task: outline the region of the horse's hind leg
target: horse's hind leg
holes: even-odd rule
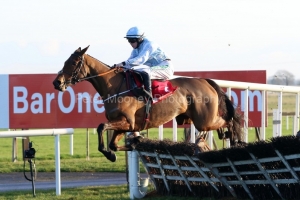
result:
[[[224,128],[223,130],[223,128],[219,128],[218,130],[217,128],[218,138],[221,140],[225,138]]]
[[[226,140],[228,138],[230,141],[230,145],[233,146],[238,142],[238,140],[237,136],[234,132],[233,125],[233,121],[231,120],[227,122],[227,131],[225,131],[225,136]]]
[[[192,119],[197,130],[200,131],[205,131],[216,130],[220,131],[220,133],[219,137],[222,137],[222,134],[225,134],[222,132],[222,128],[225,127],[226,127],[226,121],[222,118],[218,116],[213,119],[208,121],[206,121],[205,126],[201,120],[200,122],[201,118],[195,118],[194,120]]]

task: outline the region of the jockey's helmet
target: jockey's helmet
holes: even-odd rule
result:
[[[130,28],[127,32],[125,37],[123,38],[132,38],[143,39],[144,35],[144,33],[140,28],[136,27],[131,27],[133,28]]]

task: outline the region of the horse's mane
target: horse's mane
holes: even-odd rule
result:
[[[90,57],[103,64],[110,68],[111,68],[111,66],[107,64],[106,64],[99,60],[88,54],[85,55],[88,55]]]

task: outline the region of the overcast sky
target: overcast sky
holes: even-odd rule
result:
[[[110,65],[124,61],[128,58],[132,49],[124,37],[128,29],[133,26],[140,26],[150,40],[156,41],[172,60],[176,71],[259,70],[267,70],[267,77],[272,76],[279,70],[286,70],[294,74],[296,78],[300,78],[300,1],[252,0],[158,0],[110,0],[80,1],[76,0],[26,1],[2,0],[0,8],[0,25],[1,29],[0,46],[0,74],[29,73],[57,73],[62,67],[65,60],[79,47],[90,46],[88,54]]]

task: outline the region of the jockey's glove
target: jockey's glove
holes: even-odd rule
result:
[[[114,67],[121,67],[125,66],[126,63],[124,62],[120,62],[122,63],[114,64]]]

